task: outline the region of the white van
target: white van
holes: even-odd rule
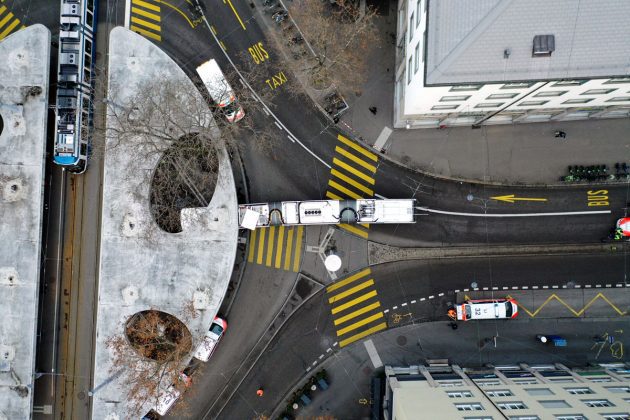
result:
[[[231,87],[214,59],[212,59],[199,66],[196,70],[204,84],[211,98],[220,109],[228,121],[232,123],[236,122],[243,118],[245,114],[242,108],[239,104]]]
[[[457,320],[461,320],[465,321],[469,320],[488,319],[508,319],[515,318],[518,314],[518,305],[514,299],[483,299],[479,300],[470,300],[456,306],[456,310]]]
[[[171,385],[168,389],[160,391],[158,398],[156,407],[154,409],[160,416],[164,416],[170,409],[181,395],[180,391],[176,389],[174,385]]]
[[[209,329],[205,334],[204,338],[194,353],[193,357],[203,362],[207,362],[212,354],[227,328],[227,322],[223,319],[219,317],[215,317]]]

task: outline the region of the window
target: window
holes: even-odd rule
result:
[[[483,406],[479,403],[470,403],[466,404],[455,404],[456,409],[459,411],[479,411],[484,410]]]
[[[421,10],[421,0],[417,0],[416,11],[416,27],[418,26],[420,22]]]
[[[582,400],[586,406],[591,407],[614,407],[614,403],[613,405],[609,400],[603,399],[598,399],[596,400]]]
[[[441,387],[454,387],[463,386],[463,382],[461,381],[438,381],[438,383],[440,386]],[[452,109],[454,108],[450,108],[448,109]]]
[[[601,414],[604,419],[609,420],[626,420],[630,419],[630,414],[628,413],[608,413],[604,414]]]
[[[602,84],[615,84],[630,83],[630,77],[623,77],[621,78],[612,78]]]
[[[414,13],[412,13],[410,17],[409,26],[409,44],[412,41],[414,33]]]
[[[539,101],[525,101],[521,102],[516,106],[538,106],[543,105],[549,102],[550,101],[545,100],[541,100]]]
[[[609,392],[614,393],[630,393],[630,387],[626,386],[615,386],[613,387],[605,387]]]
[[[593,377],[589,377],[587,378],[590,382],[597,383],[601,383],[612,382],[612,378],[611,378],[607,376],[597,376]]]
[[[536,83],[534,82],[530,82],[528,83],[509,83],[502,86],[501,89],[521,89],[528,88],[534,85]]]
[[[510,420],[540,420],[540,418],[536,415],[524,415],[522,416],[511,416],[507,418]]]
[[[555,49],[555,39],[554,35],[536,35],[533,40],[533,44],[532,57],[549,57]]]
[[[463,417],[464,420],[493,420],[493,418],[488,416],[489,417],[470,417],[466,416],[468,417]]]
[[[497,405],[500,409],[505,410],[527,409],[527,407],[523,402],[517,401],[513,401],[511,402],[498,402]]]
[[[492,391],[487,391],[486,394],[491,397],[502,397],[513,396],[513,393],[509,390],[490,390]]]
[[[610,93],[616,90],[618,90],[614,88],[612,89],[590,89],[580,94],[583,95],[602,95]]]
[[[449,91],[453,92],[460,91],[476,91],[480,90],[483,86],[484,85],[459,85],[457,86],[452,86]]]
[[[496,385],[500,385],[501,383],[500,381],[496,380],[475,380],[475,382],[478,386],[483,387]]]
[[[548,388],[528,388],[524,390],[531,396],[533,396],[554,395],[554,393]]]
[[[593,394],[593,392],[590,388],[584,387],[580,388],[565,388],[565,390],[569,393],[574,395],[578,395]]]
[[[576,382],[574,378],[570,377],[547,377],[546,379],[551,382],[562,383],[574,383]]]
[[[614,97],[610,99],[609,99],[605,102],[625,102],[630,101],[630,96],[627,96],[623,97]]]
[[[494,108],[502,106],[505,103],[480,103],[476,105],[475,104],[475,108]]]
[[[554,83],[552,86],[576,86],[581,85],[587,82],[589,80],[562,80]]]
[[[510,99],[515,97],[518,96],[518,93],[505,93],[501,94],[493,94],[489,95],[486,99],[490,100],[497,99]]]
[[[447,394],[449,398],[466,398],[471,397],[473,396],[471,392],[469,391],[448,391]]]
[[[431,110],[454,110],[458,108],[460,106],[458,105],[436,105],[431,108]],[[455,385],[441,385],[444,386],[457,386]]]
[[[537,401],[540,403],[542,407],[551,409],[560,408],[569,408],[572,406],[563,400],[545,400],[539,401],[541,400]]]
[[[557,415],[555,416],[557,420],[589,420],[584,415],[578,414],[571,414],[569,415]]]
[[[513,379],[513,381],[515,384],[524,385],[531,385],[538,384],[538,381],[534,378],[528,378],[526,379]]]
[[[586,99],[572,99],[561,102],[564,104],[582,104],[587,103],[593,100],[593,98],[590,98]]]
[[[445,96],[440,99],[440,102],[449,102],[460,101],[464,101],[470,98],[472,96],[470,95],[460,95],[456,96]]]
[[[569,91],[544,91],[536,94],[535,97],[556,97],[561,96]]]
[[[415,48],[415,53],[414,70],[414,74],[417,73],[419,66],[419,42],[418,42]]]
[[[407,79],[408,85],[411,81],[412,77],[412,57],[409,57],[408,64],[407,75]]]

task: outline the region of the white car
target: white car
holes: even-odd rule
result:
[[[161,391],[158,396],[158,400],[157,405],[154,409],[155,412],[161,416],[164,416],[170,409],[181,395],[180,391],[176,389],[174,385],[171,385],[168,389]]]
[[[227,328],[227,323],[223,318],[215,317],[210,327],[203,340],[196,350],[193,356],[203,362],[207,362],[214,351],[217,345]]]
[[[456,306],[456,312],[457,320],[461,320],[465,321],[469,320],[486,319],[508,319],[515,318],[518,314],[518,307],[517,302],[513,299],[482,299],[480,300],[470,300]]]

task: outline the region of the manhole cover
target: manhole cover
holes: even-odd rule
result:
[[[398,345],[402,346],[407,344],[407,340],[406,336],[401,336],[403,335],[399,336],[398,336],[396,340]]]

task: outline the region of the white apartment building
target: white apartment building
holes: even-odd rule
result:
[[[385,395],[379,403],[382,416],[385,420],[455,420],[500,420],[626,420],[630,419],[630,365],[625,363],[605,364],[590,367],[569,369],[562,364],[554,364],[531,366],[524,364],[509,366],[478,368],[464,368],[454,365],[443,364],[435,365],[430,363],[425,366],[394,367],[385,366]]]
[[[398,11],[396,61],[396,80],[394,100],[394,128],[412,128],[577,120],[592,118],[626,118],[630,116],[630,0],[399,0]]]

